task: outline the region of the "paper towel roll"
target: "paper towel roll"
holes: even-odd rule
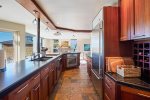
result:
[[[4,69],[5,67],[5,51],[4,50],[0,50],[0,69]]]

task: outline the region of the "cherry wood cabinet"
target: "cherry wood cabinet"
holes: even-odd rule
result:
[[[29,80],[27,81],[23,84],[18,87],[8,95],[8,100],[31,100],[31,97],[29,89],[30,91],[30,85]]]
[[[41,96],[42,99],[40,100],[48,100],[49,92],[49,67],[47,67],[41,71],[41,90],[42,98]]]
[[[116,86],[115,82],[105,75],[104,82],[104,100],[116,100],[116,88],[115,90]]]
[[[134,1],[135,4],[134,5],[135,9],[134,7],[135,11],[135,32],[133,38],[136,38],[145,37],[146,33],[145,35],[145,17],[144,19],[145,13],[145,0],[135,0],[135,3]]]
[[[139,89],[135,88],[137,89],[121,84],[122,83],[118,83],[106,75],[105,74],[104,81],[104,100],[150,100],[150,92]]]
[[[124,86],[121,86],[121,99],[119,100],[150,100],[150,92],[140,90],[128,87]]]
[[[91,58],[87,56],[87,60],[86,58],[87,62],[87,72],[89,76],[90,77],[91,77],[91,73],[92,65],[92,58]]]
[[[150,1],[148,0],[120,0],[120,9],[121,25],[121,37],[120,39],[121,41],[133,39],[139,39],[146,38],[150,37],[150,27],[149,29],[150,25]]]
[[[53,89],[54,85],[54,64],[53,63],[51,64],[50,65],[49,78],[49,93],[51,93]]]
[[[120,10],[121,17],[120,15],[121,19],[121,36],[120,40],[123,41],[132,39],[131,38],[131,34],[134,34],[134,5],[133,7],[134,3],[133,5],[134,1],[132,0],[121,0],[120,5],[121,5]]]
[[[41,88],[40,81],[38,84],[31,89],[31,100],[41,100]]]

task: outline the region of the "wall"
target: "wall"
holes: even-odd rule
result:
[[[0,30],[2,30],[9,31],[14,33],[14,40],[15,38],[14,45],[14,52],[15,50],[14,55],[15,55],[14,58],[15,56],[15,61],[25,59],[25,48],[24,50],[25,46],[25,26],[24,25],[11,22],[0,20]]]

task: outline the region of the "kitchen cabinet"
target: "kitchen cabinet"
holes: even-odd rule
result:
[[[49,67],[44,68],[41,72],[41,89],[42,99],[40,100],[48,100],[49,92]]]
[[[140,90],[132,88],[125,86],[121,86],[121,100],[150,100],[150,92]]]
[[[146,38],[150,37],[150,27],[149,29],[150,25],[150,5],[149,7],[150,3],[149,0],[120,0],[120,11],[121,17],[120,15],[121,19],[121,37],[120,39],[121,41],[133,39],[139,39]]]
[[[150,100],[150,92],[143,90],[144,89],[133,88],[127,85],[125,85],[121,83],[119,83],[120,81],[117,82],[112,79],[114,77],[110,78],[109,76],[105,75],[104,82],[104,100]],[[119,80],[119,77],[115,78]],[[122,78],[121,82],[123,80]],[[133,83],[128,83],[131,84]]]
[[[133,36],[133,38],[140,38],[145,37],[146,33],[145,35],[145,0],[135,0],[135,3],[134,1],[135,4],[134,5],[135,9],[134,7],[135,11],[135,32]]]
[[[120,9],[121,19],[121,36],[120,40],[123,41],[130,40],[131,38],[131,34],[134,34],[134,5],[133,7],[134,0],[121,0],[120,5],[121,5]]]
[[[53,89],[54,85],[54,65],[53,67],[54,64],[53,63],[51,64],[50,65],[49,78],[49,92],[51,93]]]
[[[26,82],[18,87],[9,94],[8,99],[9,100],[31,100],[30,89],[30,81],[26,81]]]
[[[115,100],[116,98],[116,94],[115,90],[116,86],[115,82],[105,75],[104,82],[105,80],[104,85],[104,100]]]
[[[32,88],[31,93],[31,100],[41,100],[41,90],[40,81],[37,85]]]
[[[90,77],[91,77],[91,73],[92,63],[92,58],[91,58],[87,56],[87,72],[89,76]]]

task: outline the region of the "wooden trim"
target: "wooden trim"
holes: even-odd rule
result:
[[[76,32],[88,32],[89,33],[93,31],[91,30],[79,30],[67,28],[62,27],[58,26],[55,25],[55,24],[50,17],[50,15],[49,17],[46,13],[46,11],[45,11],[37,4],[36,0],[15,0],[20,4],[27,10],[37,18],[40,18],[42,22],[46,25],[51,29],[55,29],[66,30]],[[35,10],[39,12],[36,14],[34,12]]]

